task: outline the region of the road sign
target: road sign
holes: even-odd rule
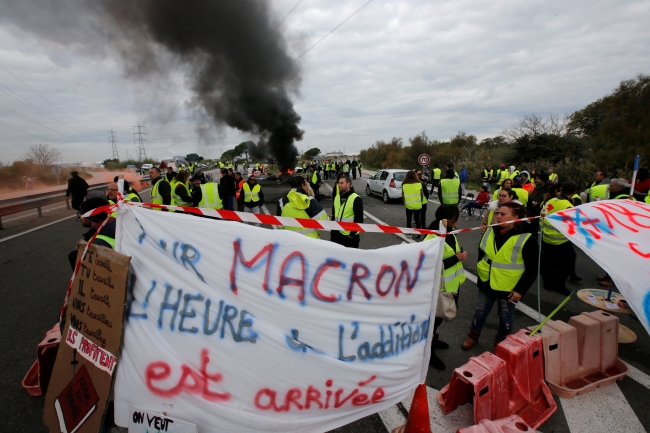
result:
[[[51,169],[52,174],[58,175],[62,173],[62,168],[59,166],[53,166]]]
[[[421,154],[418,158],[419,163],[422,165],[428,165],[430,161],[430,159],[429,155],[425,154]]]

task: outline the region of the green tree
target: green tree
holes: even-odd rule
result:
[[[303,159],[308,160],[312,160],[317,156],[321,154],[321,150],[319,148],[315,147],[308,150],[302,155]]]
[[[450,143],[453,147],[460,148],[466,148],[476,146],[478,143],[477,138],[473,135],[467,135],[464,131],[459,131],[455,136],[451,138]]]

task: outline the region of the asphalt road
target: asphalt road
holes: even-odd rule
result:
[[[0,432],[46,432],[42,421],[43,397],[30,397],[21,386],[21,381],[36,357],[36,346],[56,321],[71,272],[67,257],[68,252],[73,250],[85,229],[74,219],[72,210],[54,209],[43,219],[28,215],[5,223],[5,230],[0,231],[0,272],[2,284],[0,292],[4,301],[4,313],[0,318],[4,336],[0,340]],[[650,376],[650,338],[639,322],[630,316],[620,314],[620,322],[637,333],[638,339],[635,343],[619,345],[619,357],[640,371],[633,379],[629,377],[609,388],[625,406],[624,417],[610,420],[613,426],[609,431],[640,432],[650,430],[650,411],[646,410],[650,397],[650,380],[644,384],[642,379]],[[496,314],[491,315],[479,343],[471,351],[463,352],[459,347],[465,337],[474,311],[478,288],[469,279],[460,290],[460,307],[456,318],[440,326],[441,339],[449,343],[452,348],[436,352],[447,365],[446,371],[429,370],[427,385],[437,391],[448,383],[454,369],[466,363],[469,357],[491,350],[498,322]],[[562,401],[557,397],[558,410],[539,430],[546,433],[602,431],[588,426],[598,414],[584,410],[575,415],[575,405],[584,401],[596,408],[608,401],[598,393],[605,389],[592,392],[594,400]],[[380,198],[365,196],[365,181],[357,178],[352,184],[363,199],[368,223],[381,222],[404,227],[406,220],[404,208],[401,203],[384,204]],[[389,410],[334,430],[338,432],[387,432],[391,426]],[[604,272],[583,253],[578,252],[577,273],[584,278],[582,283],[568,286],[577,289],[597,286],[596,276]],[[470,253],[464,269],[475,275],[479,231],[458,235],[459,243]],[[404,239],[395,235],[381,234],[362,234],[361,249],[373,249],[403,243]],[[275,215],[276,201],[288,191],[288,186],[263,181],[267,209]],[[547,315],[564,299],[561,295],[541,288],[541,313]],[[589,305],[573,298],[555,318],[566,321],[572,316],[591,309]],[[538,322],[517,309],[515,315],[515,329],[531,326]],[[538,300],[536,283],[521,302],[536,311]],[[332,210],[332,197],[324,197],[321,202],[326,210]],[[437,204],[430,202],[427,221],[432,221]],[[459,228],[478,226],[478,222],[461,220]],[[322,186],[321,194],[330,194],[329,188]],[[434,431],[453,431],[434,427]],[[397,418],[402,415],[394,408]]]

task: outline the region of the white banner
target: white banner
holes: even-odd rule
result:
[[[287,230],[269,230],[235,222],[218,221],[121,205],[117,222],[117,251],[132,257],[134,275],[123,346],[115,385],[115,416],[118,426],[128,426],[131,405],[195,423],[201,432],[310,432],[330,430],[386,408],[406,398],[426,376],[443,245],[441,237],[429,242],[399,245],[375,250],[348,249],[327,241],[312,239]]]
[[[625,200],[604,200],[583,205],[552,214],[547,217],[550,223],[572,242],[579,247],[605,270],[611,276],[617,287],[644,326],[647,332],[650,333],[650,205],[640,202]]]

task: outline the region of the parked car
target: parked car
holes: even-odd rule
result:
[[[134,165],[128,165],[127,168],[127,170],[133,170],[137,172],[138,170],[136,166]]]
[[[143,164],[141,168],[141,174],[144,175],[149,172],[147,171],[154,166],[153,165],[153,164]]]
[[[385,204],[388,203],[393,199],[401,199],[402,193],[402,183],[407,172],[407,170],[399,169],[384,169],[378,171],[374,176],[369,179],[366,188],[366,195],[371,196],[374,194],[380,194]]]

